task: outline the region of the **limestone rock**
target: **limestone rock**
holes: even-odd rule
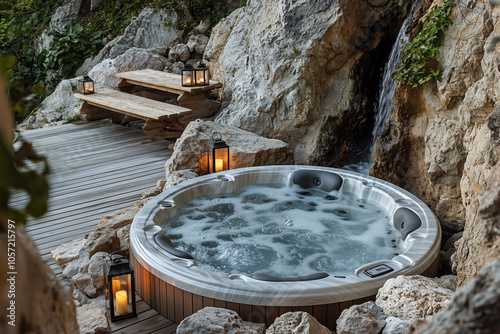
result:
[[[98,296],[98,292],[97,290],[92,283],[91,278],[89,274],[79,273],[71,277],[71,281],[75,284],[77,288],[87,296],[91,298],[94,298]]]
[[[209,39],[204,35],[200,34],[198,35],[191,35],[186,45],[189,48],[190,52],[195,52],[199,54],[203,54],[206,47]]]
[[[89,259],[89,255],[83,247],[78,258],[66,264],[63,270],[63,275],[68,278],[70,279],[79,272],[82,273],[88,272],[88,267],[90,262]]]
[[[254,134],[234,127],[222,125],[214,122],[197,120],[189,123],[182,135],[176,142],[174,146],[174,151],[165,165],[167,184],[172,172],[186,170],[192,170],[195,174],[201,175],[206,173],[207,163],[202,157],[207,150],[213,132],[219,132],[223,134],[223,138],[230,147],[230,152],[231,156],[230,167],[234,168],[269,165],[291,164],[293,161],[287,144],[279,140],[264,138]]]
[[[96,289],[104,290],[105,286],[105,279],[104,274],[103,267],[106,261],[109,260],[109,254],[105,252],[97,252],[90,258],[88,270],[89,275],[92,283]]]
[[[0,262],[5,267],[0,272],[0,304],[4,307],[0,321],[0,333],[13,334],[31,333],[48,334],[58,333],[71,334],[78,333],[78,325],[76,319],[76,312],[70,287],[62,284],[40,255],[34,242],[28,237],[21,224],[16,224],[15,230],[16,240],[16,252],[15,269],[17,273],[15,277],[15,297],[9,296],[8,292],[11,288],[12,276],[8,274],[7,265],[7,248],[6,237],[1,239],[0,244],[4,251],[0,252]],[[7,310],[11,301],[15,301],[15,316],[10,317],[11,312]],[[7,219],[0,218],[0,229],[7,232]],[[14,320],[15,327],[7,323]]]
[[[171,171],[167,172],[167,181],[164,186],[163,190],[167,190],[169,188],[179,184],[184,181],[197,177],[198,175],[191,170],[173,170],[175,171]]]
[[[464,232],[459,232],[454,234],[451,238],[447,240],[445,244],[442,248],[440,252],[441,259],[440,260],[442,264],[451,268],[453,264],[452,263],[451,258],[452,256],[456,251],[455,243],[462,237],[463,233]]]
[[[121,209],[109,215],[102,216],[98,224],[98,227],[105,227],[117,230],[123,227],[131,224],[135,216],[140,210],[143,206],[143,203],[138,201],[134,203],[132,207]]]
[[[455,293],[452,297],[450,307],[436,315],[424,329],[418,333],[424,334],[445,333],[451,334],[472,333],[477,333],[492,334],[500,332],[500,310],[498,306],[500,303],[500,260],[494,260],[481,269],[478,275]]]
[[[476,2],[465,12],[454,10],[450,17],[455,23],[445,31],[444,41],[437,63],[440,68],[444,68],[442,81],[432,81],[419,88],[410,88],[400,84],[395,93],[394,107],[378,140],[370,173],[374,176],[387,180],[411,192],[424,201],[437,216],[443,227],[444,234],[449,236],[463,229],[463,237],[457,244],[457,250],[453,258],[459,286],[476,276],[481,267],[490,260],[499,257],[498,242],[489,222],[478,214],[480,201],[487,187],[489,177],[496,162],[495,146],[498,130],[494,108],[500,105],[500,72],[497,61],[498,53],[488,51],[491,39],[500,34],[500,18],[485,1]],[[441,3],[440,1],[429,1],[430,9]],[[420,14],[428,15],[430,10],[424,7]],[[474,36],[474,38],[463,38],[459,36]],[[414,23],[421,18],[415,16]]]
[[[105,310],[95,306],[94,304],[87,304],[77,308],[77,317],[80,329],[80,334],[103,334],[109,332],[109,325],[106,316],[106,312]]]
[[[76,260],[81,257],[83,251],[85,252],[84,246],[86,242],[86,238],[81,238],[83,239],[78,239],[67,242],[60,245],[54,250],[50,252],[55,261],[59,266],[63,268],[70,262]]]
[[[336,328],[337,334],[346,334],[369,333],[379,333],[386,324],[385,319],[386,318],[382,308],[371,301],[359,305],[355,305],[347,309],[343,310],[340,316],[337,320],[337,326]]]
[[[177,44],[177,45],[170,49],[168,56],[169,60],[176,62],[179,61],[183,62],[187,61],[190,57],[190,50],[186,44]]]
[[[417,275],[413,276],[404,276],[400,276],[387,280],[383,287],[379,289],[376,299],[376,304],[379,305],[387,316],[399,317],[408,321],[412,321],[418,318],[429,320],[437,313],[447,308],[450,304],[450,299],[453,293],[452,291],[441,287],[430,278]]]
[[[210,27],[210,21],[209,19],[205,19],[205,20],[200,21],[199,25],[196,27],[195,28],[195,32],[197,32],[199,34],[206,34],[208,31]]]
[[[457,279],[456,275],[444,275],[440,277],[432,278],[432,279],[436,284],[446,289],[453,291],[455,291],[457,286]]]
[[[409,328],[410,326],[406,320],[405,322],[402,318],[394,317],[390,316],[385,319],[385,326],[382,332],[382,334],[406,334],[409,332]]]
[[[130,225],[128,225],[121,228],[117,231],[117,235],[120,240],[120,249],[125,252],[126,256],[128,254],[130,247]]]
[[[38,110],[30,116],[22,123],[22,127],[28,129],[40,128],[47,124],[54,124],[62,120],[68,119],[80,114],[80,110],[82,102],[73,96],[73,95],[77,90],[78,81],[80,78],[63,80],[58,84],[53,93],[43,100]]]
[[[54,14],[51,18],[49,25],[42,33],[35,43],[35,49],[37,54],[44,50],[48,50],[53,40],[51,33],[56,32],[62,33],[65,32],[69,25],[76,22],[84,15],[90,12],[91,9],[89,1],[79,0],[71,0],[66,4],[57,8]]]
[[[266,334],[279,334],[283,333],[306,334],[331,334],[330,330],[329,330],[324,326],[319,323],[314,317],[305,312],[288,312],[275,319],[274,323],[266,330]]]
[[[257,324],[243,321],[235,311],[225,309],[212,307],[206,307],[186,318],[178,325],[176,333],[179,334],[257,334],[264,334],[265,324]]]
[[[149,49],[163,47],[171,47],[179,42],[182,36],[182,31],[176,28],[179,18],[177,13],[173,11],[168,13],[161,9],[151,8],[145,8],[137,18],[133,20],[114,44],[106,58],[113,59],[123,54],[132,48],[138,48]]]
[[[112,253],[112,252],[120,249],[120,241],[116,234],[116,230],[108,227],[99,227],[91,233],[88,237],[85,244],[85,248],[91,258],[95,253],[102,251],[103,252]]]
[[[184,63],[180,61],[175,61],[177,62],[173,62],[167,63],[167,66],[165,67],[165,71],[171,73],[180,75],[182,70],[184,67]]]
[[[368,88],[378,85],[379,75],[368,77],[374,67],[382,67],[385,59],[376,49],[382,39],[389,38],[387,26],[391,23],[396,23],[403,9],[399,1],[391,0],[375,9],[366,1],[328,1],[254,0],[239,8],[213,28],[210,39],[204,53],[212,77],[223,84],[223,100],[227,105],[216,118],[217,122],[247,130],[266,137],[279,139],[288,143],[293,150],[296,163],[341,166],[359,161],[368,154],[367,142],[371,136],[372,122],[366,115],[373,115],[371,107],[377,95],[367,96]]]
[[[165,66],[166,62],[166,58],[148,50],[136,48],[132,48],[127,50],[124,54],[112,59],[106,59],[91,69],[88,74],[95,81],[96,90],[102,86],[115,88],[117,86],[119,79],[115,77],[115,73],[142,69],[146,69],[162,70]]]

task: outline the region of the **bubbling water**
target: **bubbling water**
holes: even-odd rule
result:
[[[163,228],[175,247],[191,254],[195,259],[199,267],[229,274],[244,274],[250,276],[260,273],[282,277],[302,276],[318,272],[324,272],[334,275],[350,275],[361,265],[383,259],[390,259],[402,251],[401,236],[390,223],[390,218],[385,210],[373,202],[358,198],[354,195],[336,191],[326,192],[316,189],[304,189],[297,185],[292,186],[272,185],[251,185],[240,188],[237,192],[206,196],[186,202],[179,209],[181,215],[164,221]]]

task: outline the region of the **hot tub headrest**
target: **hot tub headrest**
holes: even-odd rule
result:
[[[340,176],[336,174],[331,172],[311,170],[300,170],[292,173],[292,182],[301,186],[301,187],[306,189],[311,188],[318,188],[324,191],[329,192],[333,190],[339,190],[343,184],[343,180]]]
[[[420,217],[413,211],[407,208],[400,208],[395,211],[393,217],[393,222],[394,226],[401,234],[403,240],[405,240],[408,235],[409,234],[419,228],[422,224]]]

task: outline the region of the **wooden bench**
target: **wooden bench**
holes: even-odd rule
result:
[[[176,138],[180,136],[185,126],[182,121],[192,113],[191,109],[143,97],[105,88],[97,90],[94,94],[85,95],[77,93],[74,96],[84,101],[81,111],[85,118],[90,121],[109,117],[113,117],[113,112],[117,112],[123,114],[135,117],[146,121],[142,129],[149,136],[154,139],[169,138]]]
[[[208,99],[208,94],[214,89],[222,87],[222,84],[213,80],[209,80],[209,85],[205,86],[199,86],[185,87],[181,85],[181,76],[176,74],[149,69],[140,70],[118,73],[115,76],[120,79],[117,87],[122,91],[132,93],[145,92],[146,96],[156,99],[158,95],[175,99],[178,105],[192,110],[192,120],[205,117],[209,117],[215,114],[220,108],[220,102],[215,101]],[[150,95],[146,95],[149,91]]]

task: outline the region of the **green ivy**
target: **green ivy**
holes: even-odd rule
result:
[[[449,17],[452,9],[455,5],[454,0],[445,0],[443,5],[436,8],[429,16],[429,20],[424,23],[421,32],[409,43],[405,43],[401,55],[400,63],[396,66],[396,71],[393,75],[394,80],[398,82],[407,84],[413,87],[420,86],[432,79],[441,80],[442,74],[442,70],[433,68],[429,65],[430,60],[439,58],[439,47],[443,45],[444,37],[444,31],[454,23]]]

